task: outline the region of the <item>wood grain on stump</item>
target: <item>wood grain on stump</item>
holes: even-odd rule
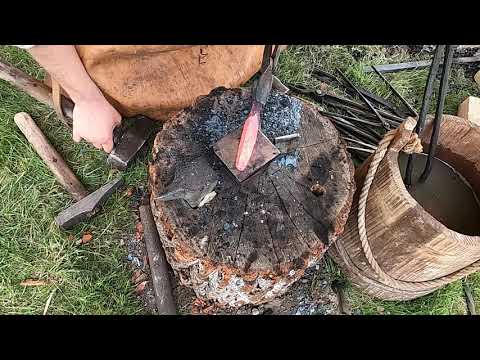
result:
[[[213,152],[212,145],[225,135],[241,126],[251,107],[251,94],[249,89],[233,89],[217,88],[207,96],[199,99],[194,106],[178,114],[168,122],[156,137],[153,149],[153,162],[150,167],[151,205],[159,231],[166,234],[162,239],[169,263],[179,276],[182,283],[193,288],[198,296],[215,300],[224,305],[236,306],[263,303],[282,293],[303,274],[306,268],[316,263],[343,230],[350,208],[355,187],[353,178],[354,167],[344,145],[331,122],[301,100],[273,91],[262,115],[262,131],[272,142],[275,137],[298,132],[301,136],[298,148],[292,152],[281,155],[249,179],[239,183]],[[161,201],[156,199],[182,174],[188,174],[190,163],[206,162],[217,176],[216,196],[204,206],[192,209],[185,200]]]

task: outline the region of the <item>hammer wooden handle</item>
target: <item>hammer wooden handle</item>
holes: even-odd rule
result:
[[[33,120],[27,113],[22,112],[15,114],[14,119],[15,123],[22,132],[38,154],[46,164],[58,181],[72,196],[77,201],[88,195],[88,193],[65,162],[61,156],[49,142],[45,136]]]
[[[8,82],[12,85],[28,94],[40,102],[52,108],[54,108],[52,96],[52,89],[45,84],[30,76],[11,65],[0,61],[0,79]],[[62,105],[62,109],[66,117],[66,124],[71,127],[71,121],[73,110],[73,102],[62,95],[61,99]]]

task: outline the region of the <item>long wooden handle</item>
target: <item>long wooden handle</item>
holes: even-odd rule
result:
[[[15,123],[22,132],[38,154],[46,164],[58,181],[72,196],[77,201],[88,195],[88,193],[65,162],[61,156],[49,142],[45,136],[33,120],[27,113],[22,112],[15,114],[14,119]]]
[[[54,105],[52,97],[52,89],[45,84],[30,76],[15,67],[0,61],[0,79],[7,81],[12,85],[28,94],[40,102],[54,109]],[[63,114],[64,112],[66,118],[66,125],[71,126],[71,122],[74,105],[72,101],[63,96],[61,99]]]

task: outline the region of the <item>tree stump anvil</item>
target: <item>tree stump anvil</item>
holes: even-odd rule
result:
[[[355,189],[353,164],[342,141],[332,123],[313,108],[299,99],[272,91],[262,116],[262,131],[272,142],[275,137],[296,133],[300,134],[298,145],[288,153],[282,154],[247,180],[239,183],[215,154],[212,147],[219,139],[241,126],[251,106],[251,93],[249,89],[233,89],[217,88],[207,96],[201,98],[191,107],[179,113],[168,122],[156,137],[153,149],[153,161],[149,168],[151,197],[151,206],[159,232],[165,234],[161,239],[168,260],[183,284],[192,288],[200,298],[215,300],[222,305],[236,306],[264,303],[284,293],[288,287],[302,276],[306,268],[317,263],[343,230],[350,208]],[[181,167],[200,157],[216,173],[215,195],[199,207],[193,208],[183,199],[164,201],[158,199],[175,181],[176,168]],[[191,176],[199,176],[193,170]]]

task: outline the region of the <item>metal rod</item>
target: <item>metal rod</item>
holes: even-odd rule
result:
[[[383,135],[376,131],[370,126],[364,124],[360,122],[356,122],[354,125],[354,123],[347,120],[347,122],[353,126],[355,126],[361,130],[365,131],[365,132],[369,133],[376,139],[375,144],[382,139]],[[343,117],[341,116],[336,116],[341,118]]]
[[[390,124],[383,119],[383,118],[375,108],[370,102],[356,87],[337,67],[337,72],[341,75],[342,79],[356,92],[367,105],[370,109],[376,116],[378,119],[382,124],[386,130],[390,130]]]
[[[376,67],[372,65],[372,67],[375,72],[389,87],[392,92],[400,99],[403,104],[410,112],[412,116],[417,117],[418,115],[414,108],[409,104],[406,100],[393,86],[383,75],[380,71],[378,71]]]
[[[356,139],[350,138],[344,138],[345,141],[357,143],[357,144],[366,146],[375,150],[377,147],[377,146],[367,143],[360,141]]]
[[[376,138],[371,135],[360,129],[359,129],[346,121],[342,119],[337,117],[333,117],[332,120],[335,123],[337,123],[337,125],[345,128],[357,133],[359,135],[360,135],[368,140],[372,141],[374,143],[379,142]]]
[[[357,87],[360,92],[368,98],[375,102],[384,106],[394,113],[398,110],[394,106],[385,99],[367,90],[360,87]],[[326,78],[335,82],[342,86],[342,87],[347,89],[350,87],[346,87],[344,83],[341,82],[338,78],[331,74],[321,69],[316,69],[318,70],[313,71],[312,76],[322,82],[324,78]]]
[[[393,72],[403,70],[414,70],[430,66],[432,62],[428,60],[426,61],[422,61],[410,62],[394,64],[376,65],[377,69],[381,72],[385,73],[386,72]],[[480,62],[480,55],[469,57],[458,57],[453,59],[453,63],[457,64],[461,64],[470,63]],[[372,66],[368,65],[363,68],[365,73],[372,72]]]
[[[442,73],[442,77],[440,83],[440,89],[436,112],[433,127],[429,148],[428,156],[426,165],[422,174],[420,177],[420,182],[425,182],[430,174],[432,169],[433,163],[433,158],[435,155],[438,142],[439,135],[445,100],[446,95],[448,91],[449,78],[453,57],[455,47],[452,45],[447,45],[445,52],[444,61],[444,65]]]
[[[360,151],[368,153],[373,153],[376,151],[371,149],[367,149],[351,146],[347,145],[346,148],[348,149]]]
[[[427,113],[429,109],[434,84],[438,71],[442,53],[445,45],[437,45],[435,51],[433,60],[431,63],[422,101],[422,105],[419,116],[415,131],[418,135],[422,131],[424,126]],[[411,186],[412,182],[413,160],[413,155],[409,155],[406,168],[404,182],[407,187]]]
[[[298,138],[300,137],[300,134],[298,133],[294,133],[292,134],[276,137],[274,140],[275,144],[283,142],[287,142]]]
[[[344,115],[331,112],[322,110],[317,110],[322,114],[328,116],[337,116],[347,120],[358,122],[376,127],[381,127],[381,124],[374,122],[369,121],[360,119],[355,117],[345,116]]]
[[[368,107],[361,104],[348,99],[336,96],[325,94],[323,97],[324,101],[335,106],[332,101],[337,103],[345,108],[347,108],[352,111],[363,114],[366,116],[377,119],[375,115],[368,111]],[[376,109],[383,117],[394,121],[400,123],[404,121],[401,117],[391,114],[386,111],[381,109]]]

